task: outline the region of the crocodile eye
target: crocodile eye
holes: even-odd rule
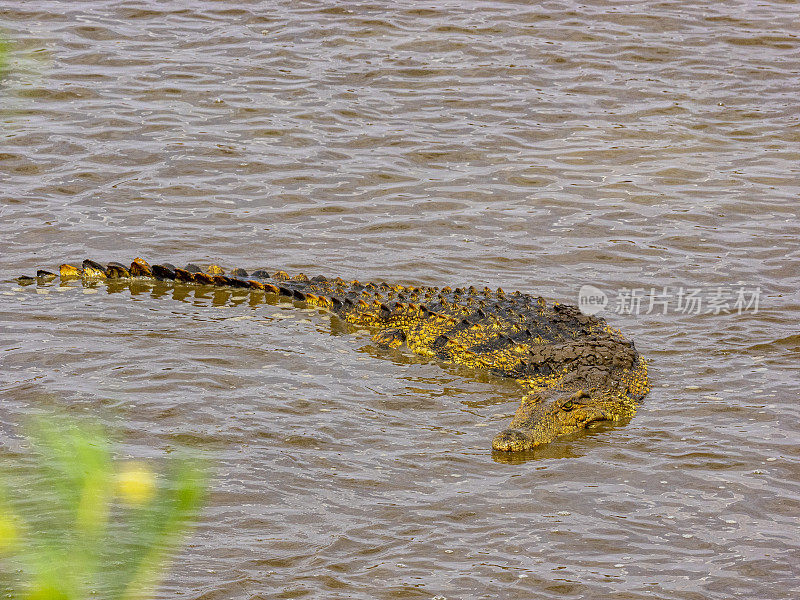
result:
[[[569,400],[566,402],[561,406],[562,410],[566,411],[570,411],[574,408],[574,404],[572,400]]]

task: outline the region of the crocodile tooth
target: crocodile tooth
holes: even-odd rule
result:
[[[205,271],[208,274],[214,276],[220,276],[225,274],[224,270],[221,266],[214,264],[210,264]]]
[[[57,276],[53,273],[45,270],[37,270],[37,272],[36,277],[42,279],[46,281],[51,281]]]
[[[248,272],[245,270],[240,268],[236,268],[231,272],[231,276],[240,277],[248,277]]]
[[[193,263],[188,263],[190,264],[187,264],[184,270],[189,272],[192,273],[197,273],[202,272],[202,269],[197,265]]]

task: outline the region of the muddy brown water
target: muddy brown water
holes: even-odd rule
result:
[[[216,465],[211,503],[157,597],[201,599],[306,598],[647,598],[670,599],[796,598],[800,592],[800,438],[798,434],[800,115],[800,11],[796,2],[657,3],[367,2],[29,2],[3,2],[0,21],[17,46],[4,84],[0,156],[0,423],[5,457],[13,457],[20,421],[54,409],[97,417],[126,439],[125,454],[148,458],[183,444],[212,457]],[[136,256],[179,264],[194,261],[404,283],[490,285],[577,303],[580,288],[592,284],[609,299],[603,314],[649,357],[654,388],[631,423],[574,436],[513,460],[490,452],[491,437],[506,425],[520,397],[515,384],[373,347],[368,338],[319,312],[163,288],[16,286],[15,276],[83,258],[128,261]]]

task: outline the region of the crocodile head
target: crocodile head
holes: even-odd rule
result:
[[[585,428],[591,423],[602,421],[614,421],[624,417],[629,411],[618,395],[605,393],[591,393],[581,390],[576,392],[559,392],[544,398],[535,395],[524,398],[509,428],[501,432],[493,439],[492,446],[494,450],[512,452],[526,451],[550,442],[556,438]]]

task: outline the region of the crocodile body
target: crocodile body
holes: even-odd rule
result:
[[[86,259],[80,268],[61,264],[59,275],[62,280],[81,279],[86,282],[110,279],[157,279],[179,284],[233,288],[249,294],[271,294],[278,298],[326,309],[345,321],[373,332],[373,340],[380,345],[396,348],[403,346],[418,354],[516,379],[526,392],[509,428],[496,435],[491,446],[498,451],[525,451],[600,421],[622,421],[634,416],[640,400],[649,392],[646,362],[635,352],[634,345],[600,318],[582,314],[576,306],[554,303],[549,305],[541,298],[518,292],[506,293],[502,290],[394,285],[299,275],[292,277],[283,272],[233,270],[228,274],[214,264],[204,270],[192,264],[183,269],[168,264],[152,266],[138,258],[129,267],[115,262],[104,266]],[[56,274],[40,270],[35,277],[20,277],[21,284],[53,280]]]

